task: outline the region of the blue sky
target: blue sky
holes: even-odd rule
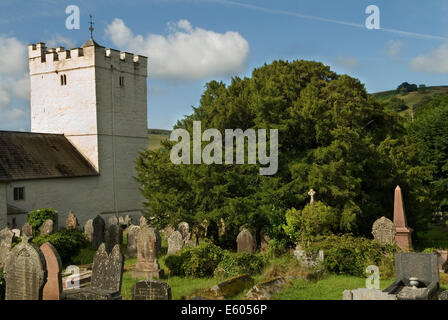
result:
[[[211,79],[229,82],[232,76],[250,76],[252,69],[277,59],[303,59],[323,62],[339,73],[346,73],[361,80],[370,93],[393,89],[403,82],[431,85],[447,85],[448,61],[448,2],[441,0],[422,1],[414,0],[303,0],[289,1],[237,0],[155,0],[151,1],[61,0],[1,0],[0,6],[0,130],[30,130],[26,51],[27,43],[45,42],[54,46],[77,47],[89,38],[88,14],[93,14],[95,21],[94,39],[104,46],[146,55],[150,57],[148,84],[148,127],[170,129],[177,120],[191,113],[191,106],[197,106],[205,83]],[[68,16],[65,12],[67,5],[76,5],[80,8],[81,26],[80,30],[69,30],[64,26]],[[367,5],[379,6],[381,30],[368,30],[364,25],[368,16],[365,12]]]

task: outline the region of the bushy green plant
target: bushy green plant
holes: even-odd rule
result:
[[[36,236],[40,234],[40,228],[45,221],[49,219],[51,219],[55,224],[56,222],[57,213],[55,209],[51,208],[41,208],[43,209],[38,209],[31,211],[27,218],[27,221],[31,226],[33,230],[33,234]]]
[[[64,265],[71,263],[71,258],[75,256],[79,253],[80,249],[88,245],[87,241],[84,235],[81,231],[77,230],[62,230],[49,235],[41,235],[36,237],[32,240],[36,245],[40,246],[46,242],[50,242],[55,248],[58,252]]]
[[[225,251],[222,259],[217,268],[224,270],[227,276],[235,276],[245,274],[255,275],[261,272],[264,266],[265,262],[263,256],[260,254],[254,254],[246,252],[236,253]]]
[[[328,271],[335,273],[359,276],[365,276],[366,267],[370,265],[375,265],[379,267],[383,277],[387,277],[393,274],[394,266],[394,254],[398,248],[394,245],[383,245],[372,240],[360,237],[355,237],[349,234],[339,235],[341,236],[332,235],[320,237],[304,249],[310,251],[324,250],[325,260],[324,264]]]
[[[286,239],[271,239],[268,244],[266,255],[270,257],[278,257],[284,254],[288,251],[288,243]]]
[[[205,241],[195,247],[186,247],[178,254],[167,257],[165,261],[166,266],[168,267],[172,275],[196,277],[205,277],[212,276],[214,271],[221,260],[223,256],[223,250],[209,241]]]
[[[329,234],[332,230],[338,226],[339,218],[337,211],[321,202],[317,201],[312,205],[306,205],[303,210],[297,210],[294,208],[286,211],[286,225],[283,226],[286,233],[295,243],[299,242],[303,244],[308,241],[311,241],[315,236]]]
[[[437,252],[437,249],[435,248],[425,248],[423,251],[423,253],[433,253]]]

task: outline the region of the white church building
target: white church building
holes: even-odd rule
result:
[[[0,131],[0,228],[7,226],[19,228],[25,223],[27,213],[35,209],[52,207],[58,211],[59,227],[64,226],[69,210],[75,213],[81,225],[98,214],[107,219],[110,215],[138,217],[141,213],[143,199],[136,181],[135,160],[148,146],[147,113],[147,58],[102,47],[91,38],[80,48],[67,50],[62,47],[49,49],[42,43],[28,45],[31,89],[31,132]]]

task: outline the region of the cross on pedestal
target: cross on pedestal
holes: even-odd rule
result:
[[[312,205],[314,204],[314,196],[316,193],[312,188],[308,193],[309,196],[311,197],[310,202],[309,204]]]

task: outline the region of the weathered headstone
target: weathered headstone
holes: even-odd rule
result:
[[[238,234],[237,239],[237,252],[245,252],[254,253],[256,249],[256,244],[255,240],[250,232],[245,228],[243,228],[241,232]]]
[[[96,250],[101,244],[105,242],[105,223],[104,219],[100,216],[98,215],[93,221],[93,228],[92,247]]]
[[[124,261],[119,244],[115,246],[109,255],[103,242],[99,247],[95,255],[92,269],[91,286],[84,288],[67,290],[63,292],[64,299],[69,300],[121,300],[121,290],[122,280]]]
[[[146,216],[141,216],[139,222],[140,227],[142,224],[146,224],[146,225],[148,224],[148,220],[144,217]]]
[[[448,250],[437,250],[436,252],[438,257],[439,271],[444,273],[448,271]]]
[[[159,265],[157,260],[156,237],[156,233],[154,229],[145,224],[142,224],[139,231],[137,235],[137,260],[135,268],[132,273],[133,277],[138,278],[148,279],[159,278],[159,271],[160,273]]]
[[[260,233],[260,238],[261,242],[260,245],[260,249],[262,252],[266,252],[268,250],[269,240],[270,242],[270,237],[262,231]]]
[[[181,234],[183,238],[185,243],[187,243],[190,239],[191,235],[189,225],[187,222],[180,222],[178,226],[178,230]]]
[[[307,252],[298,244],[295,249],[293,253],[294,255],[297,259],[300,265],[306,268],[312,269],[320,267],[323,264],[324,260],[324,251],[322,250],[317,251],[319,252],[313,253]]]
[[[105,239],[106,249],[109,253],[113,248],[117,244],[121,246],[123,238],[123,232],[121,228],[118,224],[112,224],[107,227],[105,234]]]
[[[312,188],[308,193],[308,194],[310,197],[310,203],[308,204],[313,205],[314,205],[315,199],[314,201],[314,197],[316,193]]]
[[[108,220],[107,227],[111,226],[112,225],[118,225],[119,223],[119,219],[114,215],[113,215],[109,217]]]
[[[13,248],[8,255],[5,263],[4,274],[6,285],[6,289],[5,300],[41,300],[42,298],[43,289],[47,276],[45,259],[39,248],[34,244],[29,242],[29,238],[25,236],[22,237],[22,241]]]
[[[251,288],[243,298],[245,300],[270,300],[273,295],[277,292],[281,290],[283,286],[289,283],[282,277],[278,277],[259,283]]]
[[[166,282],[155,280],[143,280],[145,281],[140,281],[136,283],[132,286],[132,300],[172,300],[171,288]]]
[[[62,291],[62,274],[61,276],[62,269],[62,265],[60,257],[56,249],[48,241],[39,248],[44,256],[46,262],[47,272],[47,280],[44,286],[43,291],[43,300],[60,300]]]
[[[140,228],[139,226],[131,225],[127,228],[127,249],[126,253],[127,257],[136,257],[137,253],[137,235]]]
[[[375,241],[383,244],[394,243],[395,243],[395,236],[396,232],[395,230],[395,226],[393,222],[387,218],[383,216],[375,221],[373,224],[372,228],[372,232]]]
[[[226,228],[225,221],[223,218],[220,218],[220,225],[218,231],[219,238],[220,237],[224,236],[225,232],[226,232]]]
[[[22,234],[23,236],[32,237],[33,235],[33,230],[31,226],[27,221],[22,227]]]
[[[239,275],[226,280],[215,285],[208,289],[205,289],[201,294],[207,298],[216,299],[225,299],[234,296],[238,294],[244,290],[249,288],[254,285],[254,279],[248,274],[242,274],[244,275]]]
[[[179,251],[183,249],[184,245],[184,241],[182,235],[179,231],[174,231],[168,239],[168,248],[167,255],[175,254]]]
[[[71,211],[70,211],[66,220],[66,229],[69,230],[74,230],[78,228],[78,220],[75,214]]]
[[[398,185],[395,190],[394,209],[394,223],[396,230],[395,240],[397,245],[404,251],[409,251],[412,247],[411,233],[413,230],[407,226],[406,216],[405,213],[402,195],[401,189]]]
[[[93,227],[93,220],[91,219],[89,219],[86,223],[84,227],[84,234],[89,243],[92,243],[93,239],[94,228]]]
[[[397,300],[397,299],[396,295],[387,293],[382,291],[378,289],[360,288],[359,289],[351,290],[344,290],[343,293],[343,300]]]
[[[172,226],[169,225],[167,226],[163,229],[161,230],[161,234],[162,233],[165,240],[169,240],[168,239],[175,230],[174,229]]]
[[[3,269],[5,264],[6,259],[14,237],[14,233],[7,228],[5,228],[0,231],[0,269]]]
[[[54,224],[53,220],[49,219],[47,219],[42,225],[40,229],[40,235],[48,235],[53,233],[54,229]]]
[[[20,236],[21,238],[21,230],[19,229],[12,229],[11,232],[13,232],[15,237],[19,238]]]

